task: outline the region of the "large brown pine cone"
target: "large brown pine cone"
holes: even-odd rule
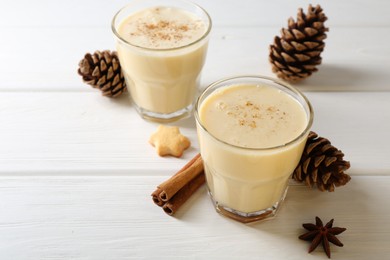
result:
[[[316,66],[322,62],[321,53],[324,50],[326,33],[329,30],[323,25],[327,18],[323,12],[322,8],[318,5],[314,7],[310,4],[306,15],[303,11],[301,7],[298,11],[296,23],[292,17],[288,21],[288,28],[282,28],[281,33],[281,37],[277,36],[274,38],[274,42],[270,47],[270,51],[269,60],[272,66],[272,71],[280,78],[293,83],[308,77],[317,70]]]
[[[349,168],[351,164],[343,159],[344,155],[341,151],[334,147],[328,139],[319,136],[314,132],[310,132],[301,159],[292,176],[296,181],[305,182],[307,186],[311,187],[315,184],[319,190],[323,191],[327,190],[330,191],[334,191],[335,187],[344,185],[350,181],[351,177],[343,172]]]
[[[115,51],[110,51],[106,50],[101,52],[97,51],[92,54],[89,53],[85,54],[84,58],[79,62],[79,67],[78,72],[82,77],[84,82],[92,86],[101,90],[104,96],[113,97],[117,97],[127,90],[126,85],[117,54]]]

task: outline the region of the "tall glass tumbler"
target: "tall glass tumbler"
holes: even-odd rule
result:
[[[205,62],[210,32],[212,24],[211,19],[207,12],[198,5],[182,0],[135,0],[120,10],[112,20],[112,29],[116,42],[116,47],[124,76],[132,99],[137,110],[142,117],[153,121],[166,122],[173,121],[190,115],[196,99],[202,68]]]
[[[200,96],[195,106],[195,114],[200,150],[204,163],[208,189],[217,211],[222,214],[242,222],[250,222],[267,218],[275,214],[286,194],[290,176],[299,162],[313,121],[313,113],[311,105],[305,96],[298,90],[275,79],[259,76],[241,76],[218,81],[210,85]]]

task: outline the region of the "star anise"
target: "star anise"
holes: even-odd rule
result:
[[[308,241],[312,241],[308,253],[312,252],[322,241],[323,248],[329,259],[331,254],[330,251],[330,246],[329,242],[330,242],[340,247],[344,246],[339,239],[335,236],[347,230],[345,228],[337,227],[333,227],[333,223],[334,219],[331,219],[324,227],[322,220],[318,217],[316,217],[316,224],[306,223],[302,225],[308,232],[299,236],[299,240],[300,239]]]

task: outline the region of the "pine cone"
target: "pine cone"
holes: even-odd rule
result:
[[[126,91],[126,85],[117,54],[114,50],[111,52],[107,50],[101,52],[97,50],[94,54],[87,53],[84,57],[79,63],[78,74],[82,76],[84,82],[90,85],[95,88],[99,88],[104,96],[113,97],[117,97]]]
[[[272,71],[280,78],[292,82],[296,82],[309,76],[318,69],[315,67],[320,64],[322,60],[320,56],[324,48],[325,44],[323,40],[325,39],[328,28],[324,27],[324,23],[327,19],[320,6],[313,7],[309,5],[307,15],[303,11],[301,7],[298,11],[296,23],[292,17],[288,21],[288,29],[282,28],[281,33],[281,38],[277,36],[274,38],[274,42],[270,47],[270,51],[269,60],[272,66]]]
[[[314,132],[310,132],[302,157],[292,176],[294,180],[301,182],[305,181],[306,185],[310,187],[315,184],[319,190],[323,191],[327,190],[331,192],[334,191],[335,185],[336,187],[344,185],[350,181],[351,177],[343,172],[349,168],[350,168],[350,163],[343,160],[344,154],[338,149],[331,145],[330,141],[322,137],[320,137]]]

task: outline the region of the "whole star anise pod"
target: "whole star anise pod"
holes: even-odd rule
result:
[[[316,217],[316,224],[309,223],[305,223],[302,225],[308,232],[299,236],[299,240],[300,239],[308,241],[312,241],[308,251],[310,253],[322,242],[323,247],[326,254],[329,259],[331,255],[330,250],[330,246],[329,242],[330,242],[340,247],[344,246],[339,239],[335,236],[347,230],[345,228],[337,227],[333,227],[333,223],[334,219],[331,219],[324,227],[322,220],[318,217]]]

